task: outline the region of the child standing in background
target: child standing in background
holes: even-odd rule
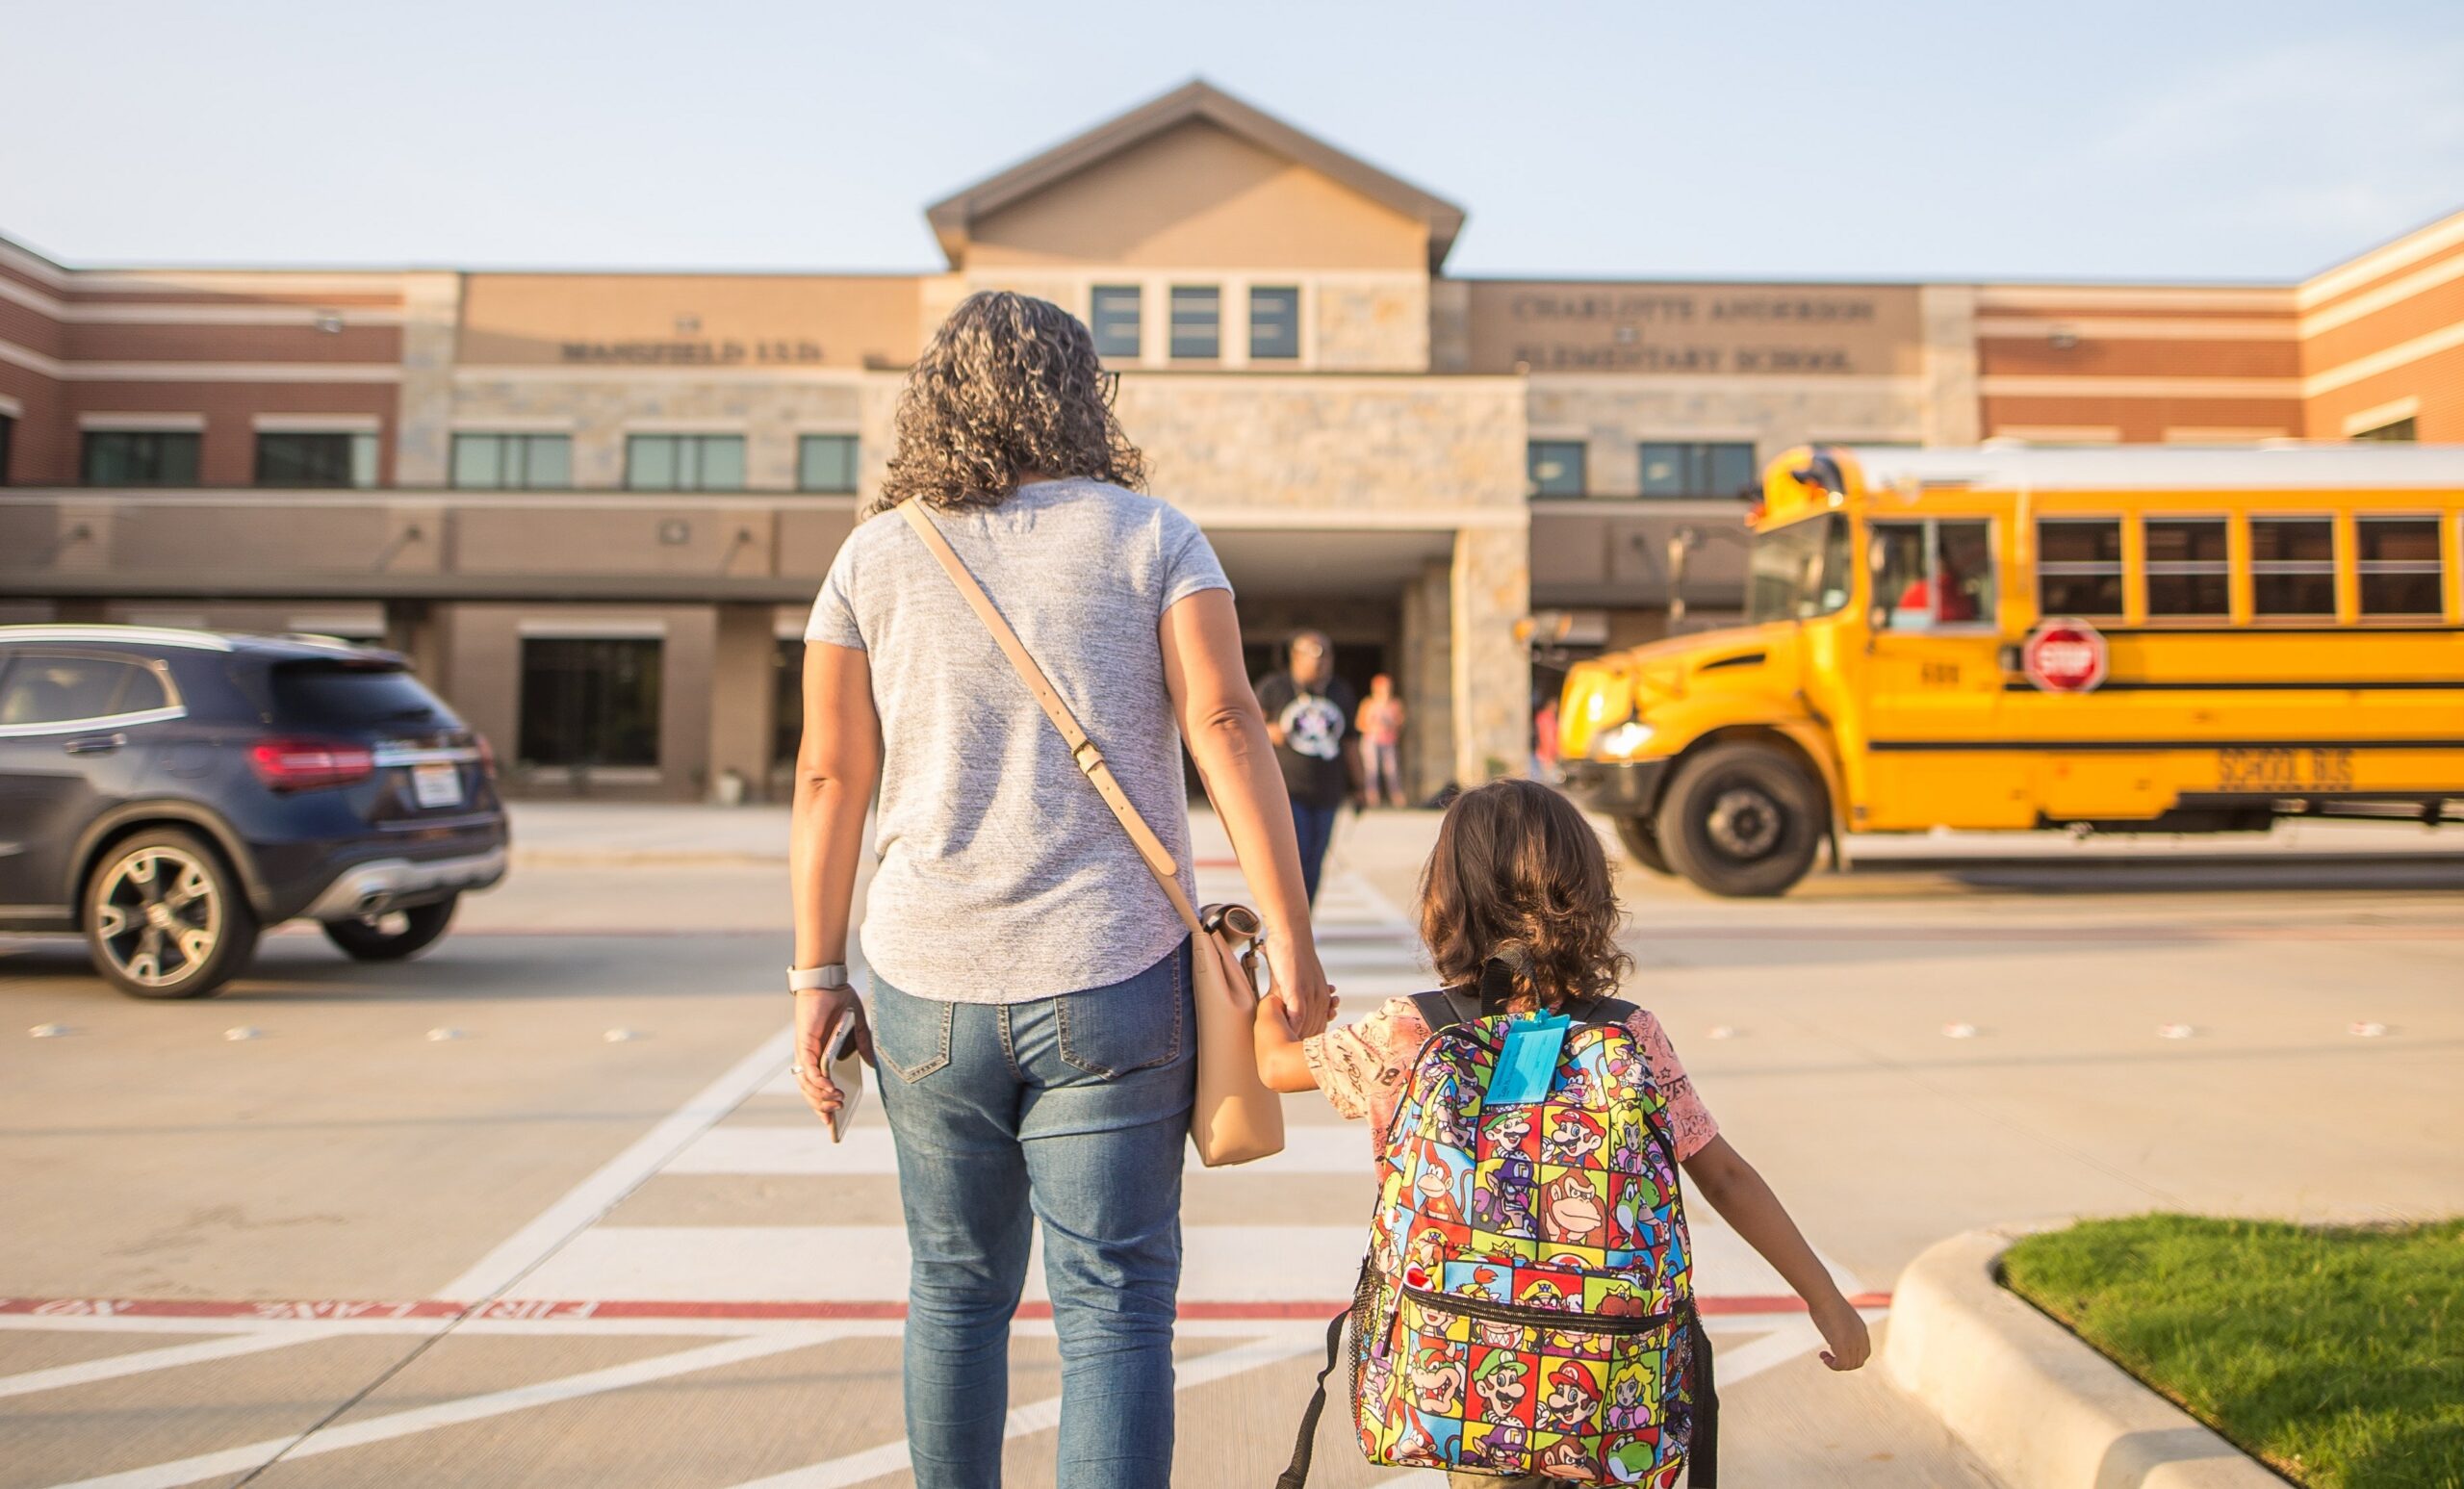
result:
[[[1360,704],[1354,726],[1362,740],[1364,753],[1364,794],[1367,805],[1401,808],[1406,804],[1399,764],[1399,739],[1406,721],[1406,706],[1395,693],[1392,676],[1380,672],[1372,679],[1370,695]]]

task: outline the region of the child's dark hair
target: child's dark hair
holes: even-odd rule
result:
[[[1611,993],[1632,963],[1615,942],[1621,914],[1601,839],[1579,811],[1560,793],[1533,781],[1508,778],[1462,793],[1449,808],[1421,879],[1419,928],[1440,977],[1449,988],[1476,983],[1487,961],[1503,960],[1513,970],[1515,1006],[1553,1008],[1565,1001]]]

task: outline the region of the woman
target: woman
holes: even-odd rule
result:
[[[1330,992],[1313,945],[1289,805],[1244,663],[1232,595],[1207,540],[1178,510],[1142,494],[1143,461],[1119,429],[1089,331],[1057,305],[1009,293],[984,293],[958,306],[911,372],[896,417],[896,445],[879,499],[837,555],[811,612],[792,832],[797,1078],[809,1105],[826,1117],[840,1101],[823,1073],[821,1039],[857,1001],[842,964],[868,803],[880,791],[862,943],[874,993],[859,1044],[874,1061],[897,1157],[912,1263],[904,1355],[907,1429],[919,1489],[998,1484],[1007,1398],[1007,1337],[1027,1267],[1032,1210],[1044,1223],[1044,1268],[1064,1366],[1058,1480],[1076,1489],[1165,1485],[1172,1453],[1172,1333],[1181,1253],[1177,1208],[1194,1069],[1191,948],[1170,903],[994,641],[894,505],[919,501],[1059,690],[1194,889],[1180,749],[1185,740],[1230,837],[1268,930],[1267,957],[1296,1037],[1322,1030]]]

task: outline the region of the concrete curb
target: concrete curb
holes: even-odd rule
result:
[[[1911,1264],[1896,1286],[1885,1348],[1886,1367],[1899,1386],[1923,1402],[2011,1489],[2283,1489],[2287,1481],[2173,1405],[2000,1285],[1995,1274],[2000,1254],[2033,1227],[2008,1226],[1970,1231],[1936,1245]]]

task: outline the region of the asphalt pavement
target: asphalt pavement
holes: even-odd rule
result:
[[[776,810],[556,806],[518,809],[516,872],[417,963],[360,967],[297,927],[269,937],[256,973],[205,1003],[140,1004],[85,974],[74,943],[0,937],[0,1485],[333,1484],[812,1486],[906,1483],[895,1373],[904,1268],[893,1167],[875,1109],[834,1148],[783,1083],[784,822]],[[2414,849],[2270,844],[2227,862],[2137,852],[2101,863],[2054,839],[2022,860],[1872,855],[1780,902],[1725,902],[1631,871],[1630,995],[1658,1011],[1728,1136],[1758,1164],[1881,1328],[1897,1270],[1932,1240],[1980,1222],[2167,1207],[2330,1218],[2445,1215],[2464,1208],[2452,1143],[2464,1102],[2451,1074],[2464,1040],[2464,860]],[[1281,1464],[1327,1316],[1347,1293],[1370,1197],[1367,1138],[1311,1097],[1292,1100],[1293,1146],[1268,1165],[1189,1177],[1178,1483],[1263,1486]],[[1734,1484],[1989,1484],[1935,1423],[1871,1372],[1833,1377],[1769,1271],[1707,1214],[1696,1219],[1726,1390],[1727,1462]],[[1352,1013],[1424,984],[1402,914],[1434,818],[1381,812],[1346,823],[1321,917],[1329,967]],[[1047,1313],[1031,1292],[1014,1353],[1009,1482],[1048,1483],[1058,1373]],[[1333,1487],[1435,1482],[1365,1465],[1330,1425],[1315,1480]],[[1219,834],[1200,824],[1207,892],[1238,892]]]

